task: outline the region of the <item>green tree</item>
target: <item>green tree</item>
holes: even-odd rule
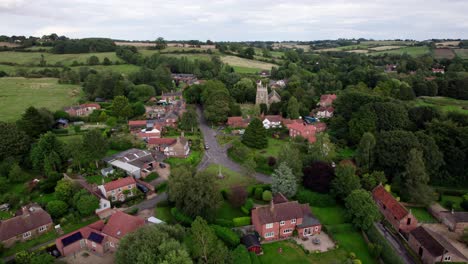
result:
[[[215,233],[212,228],[210,228],[206,221],[200,217],[196,217],[195,221],[192,223],[191,230],[191,242],[192,256],[196,259],[198,259],[200,263],[220,264],[225,262],[229,257],[229,252],[228,250],[221,240],[218,239]]]
[[[75,205],[78,210],[82,216],[88,216],[94,213],[97,208],[98,210],[99,206],[99,202],[98,198],[90,194],[84,190],[81,190],[81,191],[75,194],[73,198],[74,202]]]
[[[346,214],[349,219],[351,219],[353,225],[358,228],[365,230],[371,227],[372,224],[377,221],[380,220],[381,216],[379,211],[370,193],[362,189],[358,189],[353,191],[352,191],[350,195],[346,197],[345,202],[345,206],[347,210]]]
[[[124,96],[115,96],[111,106],[112,111],[115,116],[126,120],[131,116],[133,115],[131,106],[129,103],[128,99]]]
[[[141,102],[140,101],[133,104],[132,103],[132,107],[133,115],[136,116],[143,116],[146,112],[145,105]]]
[[[65,179],[61,179],[61,180],[57,182],[57,184],[55,188],[55,193],[56,197],[62,201],[69,203],[72,201],[73,196],[75,192],[75,187],[71,181]]]
[[[155,42],[155,44],[156,42],[155,49],[160,50],[165,49],[167,46],[167,44],[163,37],[158,37]]]
[[[249,47],[244,49],[243,49],[241,53],[242,56],[249,59],[253,59],[255,54],[255,50],[251,47]]]
[[[169,199],[175,203],[176,207],[182,211],[183,213],[192,217],[201,216],[208,218],[212,216],[214,212],[219,206],[222,200],[221,195],[217,189],[215,179],[212,175],[205,172],[194,173],[191,168],[183,167],[177,167],[179,168],[174,168],[169,178],[168,185],[168,189]]]
[[[262,122],[257,118],[254,118],[250,123],[246,129],[244,134],[242,138],[242,143],[249,147],[253,148],[262,149],[267,147],[268,145],[268,140],[266,136],[266,130],[264,127]]]
[[[189,255],[185,246],[182,242],[186,234],[185,229],[178,225],[163,225],[153,225],[145,226],[123,237],[120,241],[119,246],[115,255],[115,260],[117,264],[126,264],[130,263],[147,264],[159,263],[166,264],[189,264],[193,263]]]
[[[16,183],[20,183],[24,182],[28,180],[28,174],[22,170],[18,163],[13,163],[8,174],[8,178],[10,182]]]
[[[106,139],[99,130],[94,129],[86,132],[83,136],[83,151],[88,161],[95,161],[96,166],[98,169],[98,161],[103,158],[106,153],[108,148],[108,144]]]
[[[10,123],[0,122],[0,161],[4,160],[4,159],[12,157],[16,159],[22,158],[24,156],[28,153],[30,146],[30,140],[26,133],[22,130],[18,129],[17,125]]]
[[[103,60],[103,65],[107,65],[105,66],[110,65],[113,63],[108,59],[110,58],[105,57]]]
[[[53,200],[49,202],[48,202],[46,207],[47,211],[48,212],[49,212],[52,217],[56,219],[66,214],[68,208],[68,204],[61,200]]]
[[[362,175],[361,182],[362,187],[366,190],[371,191],[378,185],[381,184],[385,184],[387,180],[383,171],[374,171],[371,173],[366,173]]]
[[[429,177],[426,171],[423,158],[422,156],[422,152],[416,149],[411,149],[410,154],[409,152],[408,160],[405,166],[404,183],[404,187],[401,191],[402,196],[412,202],[421,204],[428,205],[434,200],[434,193],[432,189],[428,184],[429,180]]]
[[[356,152],[355,158],[358,165],[364,172],[368,172],[372,168],[374,161],[374,150],[376,142],[374,135],[371,133],[368,132],[364,133],[361,139]]]
[[[45,110],[39,110],[31,106],[31,107],[27,108],[21,117],[21,119],[17,121],[17,125],[19,129],[24,131],[26,135],[36,139],[40,135],[51,129],[54,121],[52,115]]]
[[[291,119],[295,119],[299,118],[299,110],[300,106],[298,101],[297,100],[293,95],[289,100],[287,106],[287,117]]]
[[[351,142],[356,143],[362,138],[363,134],[367,132],[374,133],[377,129],[377,116],[371,107],[367,105],[362,107],[358,111],[353,114],[351,119],[348,123],[349,128],[349,132],[348,137]]]
[[[55,134],[48,132],[42,135],[37,143],[32,147],[31,154],[31,159],[33,167],[37,170],[44,172],[48,175],[52,173],[60,170],[62,163],[66,157],[64,149],[63,143],[58,140]]]
[[[51,255],[47,253],[42,253],[38,254],[33,254],[33,255],[30,260],[29,264],[51,264],[55,263],[55,258]]]
[[[277,169],[275,170],[271,176],[272,180],[272,186],[271,186],[273,194],[281,193],[287,197],[292,197],[296,194],[298,186],[298,182],[291,169],[287,165],[286,163],[281,163]]]
[[[238,103],[253,102],[255,101],[256,91],[255,84],[251,79],[247,78],[243,78],[237,82],[233,87],[230,92],[231,92],[231,94]]]
[[[33,253],[31,253],[25,250],[24,250],[17,252],[15,255],[15,263],[20,264],[30,264]]]
[[[302,178],[302,174],[303,176],[302,169],[303,166],[301,154],[298,148],[293,145],[293,143],[287,143],[282,146],[280,151],[279,151],[277,164],[285,163],[292,171],[298,180],[299,182]]]
[[[71,140],[65,145],[65,149],[72,159],[72,164],[76,166],[78,166],[78,167],[81,172],[83,162],[87,161],[86,160],[86,156],[84,151],[83,150],[83,141],[81,137],[79,138],[73,138],[73,140]]]
[[[360,179],[355,173],[356,169],[355,169],[354,165],[346,164],[339,164],[335,170],[335,177],[331,183],[331,188],[332,188],[331,192],[334,196],[339,198],[343,200],[353,191],[361,188]]]
[[[140,84],[132,87],[128,95],[128,98],[132,101],[140,101],[145,102],[155,95],[155,91],[154,87],[146,84]]]
[[[88,64],[91,65],[98,65],[100,62],[98,57],[94,55],[88,58]]]
[[[178,124],[178,127],[183,130],[188,131],[194,132],[194,129],[198,127],[198,117],[196,111],[193,109],[189,108],[182,116]]]
[[[316,135],[316,142],[308,146],[308,158],[312,161],[321,161],[330,162],[334,159],[336,155],[335,146],[331,141],[329,135],[326,133],[320,133]]]
[[[252,263],[250,259],[249,253],[244,245],[238,245],[232,252],[232,254],[233,264],[250,264]]]

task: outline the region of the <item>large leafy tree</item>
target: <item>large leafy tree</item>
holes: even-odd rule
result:
[[[409,152],[408,160],[405,166],[404,181],[404,186],[401,190],[402,197],[412,202],[421,204],[428,205],[432,202],[434,198],[433,191],[428,184],[429,182],[429,177],[426,171],[423,158],[422,156],[422,152],[416,149],[411,149],[410,154]]]
[[[376,140],[373,134],[368,132],[367,132],[365,133],[364,133],[361,139],[356,152],[355,158],[358,165],[364,172],[368,172],[372,168],[374,161],[375,157],[374,154],[374,150],[376,142]]]
[[[189,108],[182,116],[179,121],[178,126],[179,128],[184,130],[187,131],[192,131],[192,133],[196,127],[197,129],[198,123],[198,118],[197,114],[195,110],[191,108]]]
[[[61,200],[68,203],[71,203],[74,195],[75,193],[75,187],[71,181],[65,179],[61,179],[63,180],[58,181],[55,188],[55,192],[57,199]]]
[[[293,95],[289,100],[287,106],[287,117],[291,119],[295,119],[299,118],[300,114],[299,113],[300,106],[298,101]]]
[[[82,216],[88,216],[94,213],[97,208],[98,210],[99,206],[99,200],[94,196],[90,194],[85,190],[80,190],[80,191],[76,193],[73,197],[73,203],[78,210]]]
[[[243,143],[247,146],[253,148],[261,149],[266,148],[268,144],[268,140],[266,136],[266,130],[263,126],[263,124],[258,118],[254,118],[250,123],[246,129],[242,139],[242,143]]]
[[[4,160],[4,159],[12,157],[16,159],[21,158],[27,154],[29,150],[30,146],[30,139],[24,131],[19,129],[15,124],[0,122],[0,161]]]
[[[55,171],[56,173],[61,167],[62,163],[66,157],[63,145],[52,132],[48,132],[40,137],[39,141],[32,147],[31,154],[31,160],[34,168],[47,174],[49,174]]]
[[[275,170],[271,176],[272,180],[272,184],[271,188],[273,193],[281,193],[287,197],[292,197],[296,194],[298,186],[297,179],[290,168],[288,167],[286,163],[281,163],[277,169]]]
[[[160,225],[153,225],[145,226],[129,234],[122,238],[115,256],[115,260],[117,264],[127,264],[131,263],[144,264],[160,263],[169,264],[189,264],[193,263],[186,248],[182,242],[186,234],[185,229],[178,225],[170,225],[162,224]]]
[[[308,147],[307,154],[308,152],[307,158],[312,161],[319,161],[330,162],[334,159],[336,155],[335,146],[331,141],[329,135],[326,133],[320,133],[316,135],[316,142],[312,144],[311,143]]]
[[[366,173],[361,176],[361,183],[362,187],[366,190],[371,191],[378,185],[381,184],[385,184],[387,180],[385,175],[384,172],[380,171],[374,171],[371,173]]]
[[[335,177],[331,184],[332,190],[332,194],[337,197],[343,200],[353,191],[357,189],[361,188],[360,181],[359,177],[355,173],[356,168],[350,164],[339,164],[335,170]]]
[[[255,84],[251,79],[247,78],[242,78],[241,80],[236,83],[235,84],[231,90],[231,94],[238,103],[253,102],[251,103],[255,102],[255,97],[256,93]]]
[[[208,173],[204,172],[194,173],[191,168],[183,167],[174,168],[169,178],[168,185],[168,189],[169,199],[175,203],[176,207],[186,214],[192,217],[199,216],[207,218],[211,217],[214,212],[219,206],[222,198],[216,186],[215,177]]]
[[[301,154],[299,148],[292,143],[287,143],[282,146],[280,151],[278,155],[278,159],[277,164],[285,163],[292,171],[297,178],[297,179],[301,179],[303,174],[302,172],[302,168],[303,166]]]
[[[31,106],[32,107],[27,108],[21,117],[21,119],[17,121],[17,125],[19,129],[23,130],[29,137],[35,138],[51,129],[54,123],[53,116],[48,110],[44,109],[37,109]]]
[[[49,202],[48,201],[46,208],[48,213],[49,212],[50,213],[52,217],[56,219],[62,216],[67,212],[68,208],[68,204],[65,202],[61,200],[53,200]]]
[[[312,162],[312,163],[304,167],[303,172],[304,176],[303,181],[304,186],[310,190],[322,193],[328,193],[330,189],[331,182],[334,177],[334,172],[332,167],[328,163],[322,162]]]
[[[196,217],[195,221],[191,224],[191,246],[192,256],[196,259],[201,263],[219,264],[223,263],[230,258],[228,250],[221,240],[218,239],[214,231],[207,223],[204,219],[200,217]]]
[[[115,96],[113,100],[111,107],[113,113],[116,117],[121,118],[126,120],[130,117],[131,117],[133,113],[131,105],[129,103],[128,99],[124,96]]]
[[[382,218],[378,209],[369,192],[362,189],[358,189],[353,191],[350,195],[346,197],[345,202],[345,206],[347,210],[347,217],[350,218],[353,225],[358,228],[366,230],[371,227],[372,224]]]
[[[95,161],[96,165],[97,168],[98,166],[98,161],[102,158],[103,158],[107,151],[107,141],[106,139],[99,130],[90,130],[84,134],[83,139],[83,147],[82,149],[88,161]]]

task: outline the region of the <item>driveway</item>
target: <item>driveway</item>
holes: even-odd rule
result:
[[[378,223],[374,223],[377,229],[385,238],[401,257],[403,261],[407,264],[415,264],[415,263],[411,255],[407,251],[405,247],[400,243],[402,243],[399,239],[394,237],[392,233],[390,233],[380,222]]]
[[[137,208],[140,210],[139,211],[147,209],[154,209],[159,202],[166,201],[168,197],[167,193],[165,192],[161,193],[150,199],[142,201],[141,203],[134,205],[128,208],[126,211],[129,211],[133,209],[133,208]]]
[[[204,138],[205,144],[209,145],[209,149],[205,151],[205,154],[203,158],[198,167],[198,171],[204,170],[211,164],[219,164],[227,168],[242,174],[245,174],[245,168],[230,159],[227,154],[227,147],[218,145],[216,138],[218,131],[210,127],[204,117],[203,112],[200,106],[197,107],[197,112],[199,120],[199,126]],[[259,173],[256,173],[252,176],[258,181],[264,183],[271,183],[271,178],[267,175]]]

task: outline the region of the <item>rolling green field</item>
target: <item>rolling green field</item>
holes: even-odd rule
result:
[[[430,51],[428,47],[426,46],[415,46],[413,47],[406,47],[398,49],[392,50],[381,51],[375,52],[370,53],[371,57],[373,55],[379,55],[387,53],[388,54],[397,54],[401,55],[405,53],[412,56],[421,56],[429,53]]]
[[[468,60],[468,49],[454,49],[455,52],[457,56],[458,56],[463,59]]]
[[[422,97],[416,98],[415,105],[420,106],[424,105],[431,106],[438,108],[440,111],[445,112],[452,112],[450,111],[457,112],[467,114],[468,114],[468,101],[464,100],[459,100],[451,98],[443,97]]]
[[[44,55],[45,62],[49,65],[54,65],[59,62],[65,66],[70,66],[75,61],[82,63],[86,63],[89,57],[94,55],[98,57],[101,62],[106,57],[113,62],[117,61],[124,62],[116,56],[115,52],[90,53],[74,54],[56,54],[41,52],[22,52],[7,51],[3,52],[0,52],[0,63],[14,63],[27,66],[35,66],[39,65],[41,58],[41,54]]]
[[[71,105],[77,102],[81,93],[81,87],[77,85],[70,85],[58,84],[57,79],[53,78],[28,79],[24,78],[8,78],[0,78],[0,121],[14,121],[18,119],[27,107],[31,106],[40,107],[45,107],[52,111],[60,109],[66,106]]]
[[[272,67],[277,66],[277,65],[270,63],[263,62],[259,61],[251,60],[234,56],[224,56],[220,58],[223,62],[228,64],[232,66],[235,66],[249,68],[254,68],[258,70],[256,71],[267,70],[271,70]]]

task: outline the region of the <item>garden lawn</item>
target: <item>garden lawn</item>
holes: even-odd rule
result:
[[[180,166],[186,165],[190,165],[196,167],[201,161],[203,157],[203,151],[200,151],[190,150],[190,155],[186,158],[180,158],[172,157],[165,160],[164,162],[167,163],[173,168]]]
[[[266,149],[260,150],[259,149],[259,154],[260,154],[265,157],[267,157],[272,156],[277,158],[281,149],[283,145],[287,143],[287,141],[278,139],[276,139],[269,137],[268,140],[268,146]]]
[[[346,260],[347,256],[346,252],[342,249],[338,249],[322,253],[315,254],[315,253],[310,254],[306,254],[302,248],[295,244],[289,241],[281,241],[272,243],[264,244],[262,246],[264,254],[258,257],[260,258],[262,264],[290,263],[312,263],[317,264],[342,263]],[[279,248],[281,248],[283,252],[279,253]]]
[[[277,65],[270,63],[242,58],[235,56],[222,56],[221,59],[223,62],[228,64],[233,67],[238,67],[254,69],[267,70],[271,70],[272,67],[277,66]]]
[[[314,206],[310,208],[313,213],[320,221],[323,225],[334,225],[346,223],[345,216],[345,210],[342,206],[338,205],[331,207],[316,207]]]
[[[5,77],[0,79],[0,103],[1,107],[0,116],[0,121],[4,121],[13,122],[20,118],[25,109],[31,106],[38,108],[44,107],[52,111],[58,110],[77,102],[82,92],[80,85],[58,84],[57,78],[33,78],[35,79]]]
[[[359,260],[367,264],[377,263],[377,261],[370,255],[367,244],[364,239],[360,231],[355,230],[351,224],[339,224],[341,225],[327,226],[327,232],[332,235],[335,240],[337,241],[339,246],[349,252],[354,252]]]
[[[232,66],[232,67],[236,73],[240,73],[253,74],[258,73],[262,71],[262,69],[258,68],[254,68],[239,66]]]
[[[221,171],[224,177],[223,179],[218,179],[219,170],[219,166],[215,164],[210,164],[204,171],[216,178],[216,182],[219,189],[228,189],[235,186],[246,186],[257,183],[255,179],[246,175],[241,174],[222,166],[221,167]]]
[[[106,183],[111,181],[111,178],[107,177],[103,177],[102,175],[94,175],[90,176],[85,176],[86,181],[90,184],[94,184],[101,185],[103,180],[104,180],[105,184]]]
[[[238,217],[242,217],[247,216],[238,208],[233,207],[228,201],[223,201],[223,202],[220,207],[216,212],[216,218],[219,219],[226,219],[231,220],[234,218]]]
[[[420,97],[416,99],[415,103],[417,106],[422,105],[432,106],[435,107],[444,112],[450,112],[452,111],[461,113],[468,114],[468,101],[464,100],[459,100],[451,98],[443,97],[438,97],[440,96],[436,97]]]
[[[103,65],[83,66],[76,66],[71,68],[76,71],[77,71],[82,67],[88,67],[89,69],[93,69],[97,71],[102,71],[109,70],[120,73],[129,75],[130,74],[136,72],[140,70],[140,67],[135,65],[129,64],[121,64],[117,65]]]
[[[155,217],[167,223],[171,223],[175,222],[175,220],[172,215],[170,211],[172,209],[169,207],[161,207],[157,206],[155,210]]]
[[[459,196],[455,196],[443,195],[442,196],[440,204],[444,207],[446,207],[447,202],[452,202],[453,204],[452,206],[455,211],[463,211],[460,205],[460,204],[463,200],[463,198]],[[446,208],[449,209],[451,208]]]
[[[76,134],[74,135],[57,135],[57,138],[62,142],[66,144],[68,144],[73,141],[78,139],[82,139],[83,136],[80,134]]]
[[[417,218],[418,222],[425,223],[437,223],[438,221],[428,212],[426,208],[422,207],[409,207],[409,208],[414,216]]]

